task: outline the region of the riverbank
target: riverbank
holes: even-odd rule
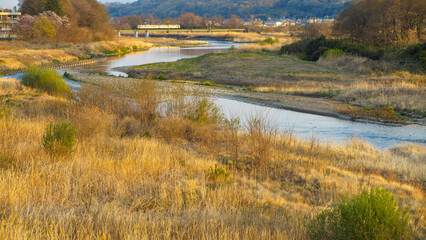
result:
[[[94,42],[90,43],[74,44],[42,44],[30,43],[18,40],[14,41],[8,41],[0,42],[0,72],[4,72],[27,68],[31,66],[42,66],[47,67],[51,66],[68,65],[72,62],[76,63],[82,60],[94,60],[128,53],[138,51],[145,51],[155,46],[167,46],[171,45],[178,46],[192,46],[206,44],[206,41],[182,40],[175,40],[172,45],[169,39],[163,39],[161,38],[153,39],[122,37],[111,41]]]
[[[408,124],[415,123],[425,125],[426,103],[424,97],[425,91],[425,76],[402,72],[390,75],[380,76],[373,76],[363,75],[316,63],[303,61],[293,57],[255,52],[233,52],[221,54],[212,54],[190,59],[186,59],[170,63],[156,63],[128,68],[127,73],[133,76],[146,77],[157,76],[161,74],[167,79],[198,81],[207,85],[217,84],[234,86],[243,89],[236,95],[246,98],[251,98],[262,103],[295,110],[314,112],[327,115],[341,116],[345,115],[353,119],[365,119],[389,123]]]
[[[292,42],[297,40],[298,38],[291,35],[287,33],[279,33],[281,32],[273,33],[263,33],[249,32],[251,33],[243,32],[212,32],[208,33],[190,32],[181,32],[179,33],[151,33],[150,36],[152,38],[167,38],[183,40],[205,40],[226,41],[238,43],[255,43],[264,40],[268,38],[276,38],[281,41]]]
[[[74,76],[90,84],[83,85],[75,98],[69,99],[48,95],[43,91],[24,87],[14,79],[0,79],[0,189],[3,195],[0,199],[0,212],[4,213],[0,221],[0,238],[44,238],[51,235],[60,238],[82,239],[88,236],[105,236],[109,238],[138,239],[148,237],[189,238],[256,239],[307,239],[306,223],[322,210],[365,189],[381,186],[394,194],[402,208],[409,208],[409,225],[413,231],[413,239],[424,239],[425,213],[425,147],[417,144],[402,145],[381,151],[358,139],[353,139],[341,146],[320,143],[313,138],[309,141],[297,139],[292,132],[279,134],[271,129],[264,119],[254,120],[244,128],[239,128],[234,121],[221,122],[220,115],[205,98],[208,94],[200,91],[228,91],[197,85],[173,84],[167,82],[93,75]],[[52,155],[43,147],[42,140],[50,123],[70,123],[75,127],[77,144],[69,154]],[[195,96],[190,102],[183,101],[187,95]],[[162,116],[155,114],[158,108],[165,110]]]

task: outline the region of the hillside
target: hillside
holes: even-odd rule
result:
[[[228,17],[234,14],[246,19],[253,15],[260,18],[273,17],[312,17],[335,16],[346,6],[353,0],[237,0],[233,1],[221,0],[215,0],[211,1],[205,0],[140,0],[135,2],[126,4],[113,3],[108,5],[109,13],[115,17],[120,16],[146,14],[153,14],[162,17],[166,16],[171,17],[176,17],[185,12],[191,12],[201,16],[213,17],[216,16]]]

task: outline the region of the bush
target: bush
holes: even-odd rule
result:
[[[194,122],[201,123],[208,123],[206,124],[215,123],[219,123],[223,120],[223,116],[221,113],[220,108],[217,107],[213,102],[206,98],[204,98],[197,102],[197,108],[195,109],[195,113],[190,117]]]
[[[214,167],[215,168],[211,167],[205,172],[206,178],[209,182],[209,185],[213,187],[218,186],[216,185],[221,185],[228,182],[228,178],[230,174],[226,170],[224,167],[218,167],[216,163]]]
[[[26,73],[24,75],[22,79],[22,83],[27,86],[34,88],[40,89],[49,93],[49,94],[66,96],[70,94],[71,91],[70,88],[62,77],[56,70],[52,69],[44,69],[32,68]]]
[[[207,86],[213,86],[213,83],[209,81],[206,81],[202,83],[202,85]]]
[[[8,168],[15,165],[15,160],[13,158],[6,156],[0,156],[0,168]]]
[[[320,37],[312,39],[307,39],[303,40],[287,45],[282,46],[280,50],[280,54],[293,54],[304,57],[301,60],[316,61],[328,50],[331,49],[338,49],[344,52],[359,56],[365,57],[373,60],[377,60],[381,59],[384,55],[384,49],[380,48],[376,46],[364,43],[358,42],[354,40],[348,39],[328,39],[324,36],[320,36]]]
[[[339,49],[330,49],[326,50],[323,54],[323,57],[326,58],[337,58],[345,55],[345,52],[343,50]]]
[[[70,123],[66,122],[60,122],[56,124],[50,123],[47,127],[44,134],[42,139],[42,143],[44,150],[48,153],[52,155],[66,155],[71,153],[76,143],[76,130],[74,126]]]
[[[279,41],[279,39],[277,38],[270,38],[272,37],[265,39],[261,41],[256,42],[260,45],[271,45],[275,43],[278,43]]]
[[[402,62],[419,62],[425,70],[426,68],[426,42],[423,43],[410,45],[402,51],[399,57]]]
[[[167,78],[164,74],[160,73],[157,77],[158,80],[167,80]]]
[[[408,211],[399,208],[396,200],[391,193],[382,188],[378,187],[369,191],[364,191],[360,194],[350,199],[342,201],[338,206],[332,209],[326,209],[315,217],[308,225],[308,234],[311,239],[384,239],[388,240],[393,239],[408,239],[410,231],[408,224]]]

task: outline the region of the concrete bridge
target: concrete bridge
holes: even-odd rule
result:
[[[150,32],[151,33],[200,33],[223,32],[247,32],[247,29],[242,28],[230,29],[184,29],[180,28],[180,25],[139,25],[137,30],[117,30],[117,33],[119,37],[122,35],[127,35],[127,36],[131,35],[135,37],[139,37],[141,31],[143,31],[145,37],[149,37]]]

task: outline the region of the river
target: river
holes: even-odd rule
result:
[[[124,55],[125,56],[112,57],[107,61],[96,64],[86,65],[67,69],[67,71],[90,72],[119,76],[127,76],[127,74],[116,70],[116,68],[129,66],[163,62],[173,62],[181,59],[197,57],[209,53],[222,53],[227,51],[232,46],[237,47],[242,44],[237,43],[217,41],[208,41],[208,45],[182,48],[178,47],[163,47],[151,48],[150,50],[143,52],[136,52]]]
[[[261,106],[243,102],[221,98],[216,98],[215,103],[223,109],[225,116],[232,117],[239,117],[243,125],[246,121],[247,117],[256,114],[262,114],[278,129],[283,131],[287,130],[291,130],[301,137],[309,139],[314,136],[319,140],[323,142],[327,141],[336,144],[341,144],[354,137],[360,138],[381,149],[390,147],[401,143],[412,142],[426,144],[426,127],[417,125],[399,126],[394,126],[365,122],[357,122],[329,117]],[[138,52],[112,58],[105,62],[62,70],[70,72],[92,72],[120,76],[128,76],[115,68],[121,67],[162,62],[171,62],[186,58],[191,58],[210,53],[220,53],[225,52],[233,45],[237,47],[239,44],[229,42],[209,41],[208,45],[184,48],[171,47],[165,48],[153,48],[145,52]],[[68,82],[74,88],[79,88],[78,83]]]

